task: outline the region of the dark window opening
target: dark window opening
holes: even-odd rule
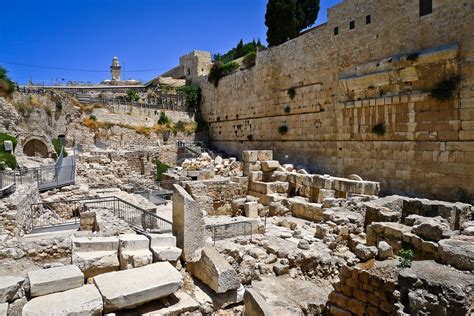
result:
[[[189,77],[190,73],[190,68],[188,68],[187,70],[187,74]]]
[[[371,15],[367,15],[366,18],[366,24],[370,24],[371,22]]]
[[[355,27],[355,21],[350,21],[349,26],[350,29],[354,29]]]
[[[432,0],[419,0],[420,12],[420,16],[425,16],[423,15],[431,14],[432,12]]]
[[[335,27],[334,30],[334,35],[338,35],[338,27]]]

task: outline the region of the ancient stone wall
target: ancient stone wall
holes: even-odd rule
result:
[[[287,43],[258,53],[256,66],[222,78],[217,88],[207,82],[207,77],[200,77],[199,82],[203,89],[203,117],[210,125],[210,136],[215,147],[237,156],[244,149],[273,149],[279,162],[303,166],[312,171],[340,176],[347,176],[354,173],[368,180],[381,182],[382,191],[447,199],[474,200],[474,91],[474,8],[472,3],[460,1],[433,0],[433,13],[420,17],[419,1],[347,0],[329,10],[328,22]],[[433,97],[430,91],[445,80],[455,81],[460,78],[452,97],[442,101]]]

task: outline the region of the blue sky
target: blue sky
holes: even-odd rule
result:
[[[122,65],[122,80],[131,78],[145,81],[178,64],[179,57],[193,50],[207,50],[213,53],[224,53],[234,46],[242,37],[246,42],[258,37],[265,44],[266,34],[264,19],[267,0],[12,0],[0,0],[3,11],[0,21],[0,64],[8,69],[11,79],[25,84],[31,77],[36,82],[50,83],[62,79],[69,80],[99,82],[110,77],[108,70],[113,56],[118,56]],[[8,64],[2,61],[53,67],[105,71],[103,72],[84,72],[44,69]],[[326,21],[327,8],[342,0],[321,0],[321,8],[316,25]],[[141,70],[158,69],[153,71],[124,73],[128,70]]]

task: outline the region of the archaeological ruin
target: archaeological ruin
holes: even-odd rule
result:
[[[345,0],[329,9],[327,23],[311,28],[283,44],[257,51],[253,64],[246,57],[234,60],[237,68],[213,81],[214,62],[209,51],[195,51],[179,58],[179,64],[144,84],[134,80],[121,80],[121,65],[115,56],[110,67],[112,78],[95,85],[19,86],[11,93],[0,94],[0,316],[87,315],[220,315],[268,316],[273,315],[474,315],[474,1],[411,1]]]

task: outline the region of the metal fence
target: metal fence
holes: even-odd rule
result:
[[[253,223],[248,221],[239,221],[241,222],[219,224],[211,225],[206,226],[206,230],[209,235],[212,239],[215,245],[216,241],[235,237],[242,236],[249,237],[250,241],[252,241],[253,233]]]
[[[31,204],[31,217],[27,226],[27,231],[32,232],[52,231],[64,229],[64,228],[79,227],[80,217],[80,213],[88,211],[108,210],[118,218],[122,219],[136,231],[158,233],[171,232],[172,226],[171,222],[153,213],[156,210],[146,210],[121,199],[117,197],[104,197],[100,198],[90,198],[74,200],[68,200],[53,202]]]

